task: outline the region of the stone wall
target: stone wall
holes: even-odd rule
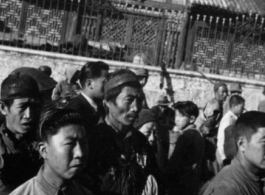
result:
[[[64,73],[66,68],[70,66],[76,66],[79,70],[86,61],[97,61],[97,59],[79,57],[67,55],[44,52],[22,49],[0,46],[0,68],[1,66],[0,82],[12,71],[16,68],[23,66],[33,67],[37,68],[42,65],[47,65],[51,67],[53,72],[52,77],[58,81],[64,79]],[[168,70],[174,93],[172,97],[175,101],[193,100],[199,107],[203,107],[207,101],[213,97],[213,85],[207,80],[202,77],[199,73],[179,70]],[[229,85],[233,82],[240,82],[243,87],[243,96],[246,100],[246,110],[255,110],[260,99],[263,98],[262,91],[265,84],[264,82],[227,77],[216,75],[207,74],[206,76],[210,78],[215,82],[225,82]],[[167,94],[167,82],[165,81],[164,89],[160,89],[160,69],[156,67],[144,66],[144,67],[149,69],[150,75],[149,81],[145,87],[145,92],[149,106],[154,106],[160,94]],[[112,69],[123,67],[134,69],[140,68],[141,66],[128,63],[109,61],[104,61],[110,65]]]

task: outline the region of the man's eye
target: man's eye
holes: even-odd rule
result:
[[[73,142],[68,142],[64,145],[71,146],[75,145],[74,144]]]
[[[133,102],[133,100],[134,99],[131,98],[127,99],[127,102]]]

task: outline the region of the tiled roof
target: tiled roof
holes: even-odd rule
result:
[[[244,13],[250,13],[250,12],[259,14],[260,15],[265,15],[265,1],[263,0],[189,0],[189,1],[191,5],[194,4],[206,5],[228,10],[233,12]]]

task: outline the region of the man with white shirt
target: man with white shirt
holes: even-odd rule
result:
[[[244,98],[238,95],[232,95],[229,101],[229,105],[230,109],[228,111],[223,117],[221,120],[218,131],[217,142],[217,149],[216,156],[219,166],[219,168],[222,168],[223,164],[223,162],[226,158],[224,151],[225,135],[225,129],[229,126],[235,123],[238,117],[243,113],[245,102]]]
[[[104,85],[107,79],[109,68],[108,64],[100,61],[95,62],[88,62],[81,68],[79,80],[82,87],[80,94],[71,101],[67,106],[67,107],[75,110],[82,116],[84,123],[85,128],[88,135],[90,132],[90,128],[96,125],[101,117],[104,116],[104,109],[102,103],[103,98],[104,94]]]

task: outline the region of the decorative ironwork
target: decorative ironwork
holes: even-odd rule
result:
[[[27,36],[28,35],[33,37],[31,38],[37,37],[41,40],[36,39],[37,43],[34,44],[38,44],[38,41],[40,41],[45,40],[54,45],[59,45],[59,43],[61,39],[62,21],[62,16],[63,18],[64,11],[56,10],[46,10],[39,8],[41,7],[36,7],[33,5],[29,5],[27,13],[27,17],[25,31],[25,35]]]
[[[150,18],[146,18],[142,17],[140,18],[135,18],[133,22],[132,33],[132,37],[131,42],[135,44],[141,44],[145,46],[154,46],[157,37],[158,25],[158,21]]]
[[[13,0],[0,0],[0,30],[3,32],[12,32],[10,31],[17,32],[19,29],[20,21],[22,10],[22,3],[21,1]]]
[[[103,40],[109,40],[117,42],[122,43],[125,41],[126,27],[128,20],[127,18],[123,18],[123,19],[107,17],[103,19],[102,27],[101,38]]]

